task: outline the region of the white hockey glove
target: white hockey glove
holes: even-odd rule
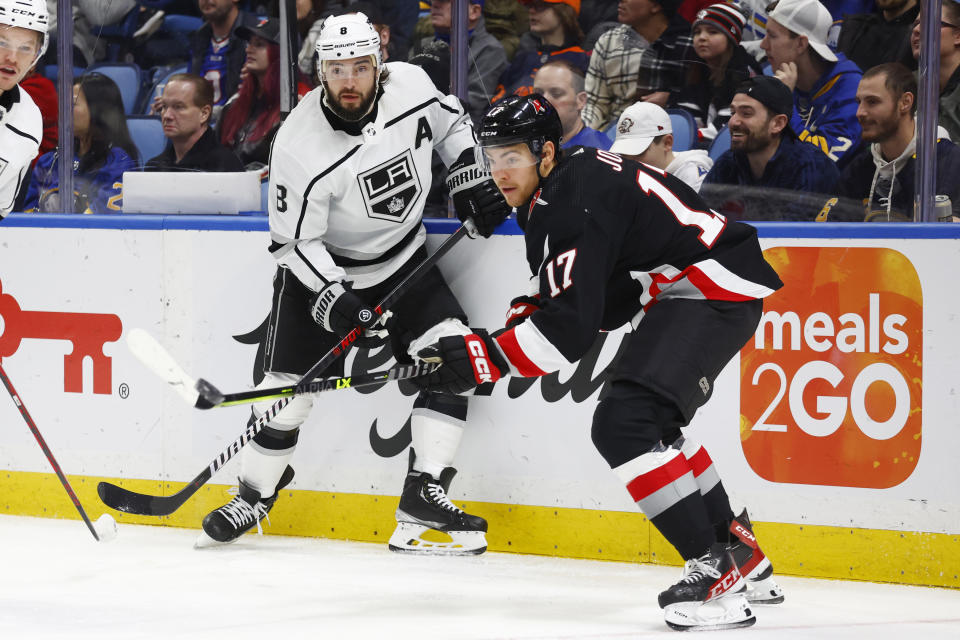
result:
[[[372,328],[379,324],[380,319],[375,312],[347,286],[337,280],[326,285],[311,301],[310,310],[311,315],[317,324],[327,331],[341,337],[345,336],[356,327]]]
[[[464,152],[456,162],[450,166],[446,181],[458,218],[465,223],[471,218],[477,231],[485,238],[489,237],[497,226],[509,216],[511,209],[489,173],[477,164],[472,149]]]

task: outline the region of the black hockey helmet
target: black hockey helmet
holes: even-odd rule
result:
[[[559,152],[562,135],[562,125],[557,111],[542,94],[533,93],[525,96],[512,95],[498,102],[489,109],[482,119],[477,134],[480,148],[510,145],[518,143],[526,143],[535,157],[539,158],[545,142],[552,141]]]

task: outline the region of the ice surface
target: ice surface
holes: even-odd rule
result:
[[[198,551],[192,547],[198,531],[124,524],[112,544],[97,544],[80,521],[0,516],[0,638],[21,640],[59,639],[292,639],[305,638],[342,639],[612,639],[684,637],[665,628],[656,593],[679,578],[679,568],[493,553],[467,558],[429,558],[392,554],[385,545],[250,534],[229,547]],[[741,637],[751,639],[960,639],[960,591],[780,576],[787,598],[783,605],[756,608],[757,624],[750,629],[710,633],[699,638]]]

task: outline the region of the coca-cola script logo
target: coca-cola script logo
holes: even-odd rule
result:
[[[64,356],[64,392],[81,393],[83,389],[83,360],[90,357],[93,365],[93,393],[110,395],[112,384],[112,359],[103,352],[104,345],[119,339],[122,333],[122,324],[120,318],[113,314],[23,310],[13,296],[3,292],[0,282],[0,360],[16,353],[24,339],[62,340],[72,342],[73,350]]]

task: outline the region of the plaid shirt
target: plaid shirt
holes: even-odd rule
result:
[[[658,91],[676,92],[683,86],[688,62],[694,57],[690,24],[678,16],[673,16],[666,30],[654,43],[650,44],[628,25],[620,25],[602,34],[595,45],[585,80],[587,102],[581,116],[588,126],[602,131],[615,122],[624,109],[635,102],[641,96]]]

